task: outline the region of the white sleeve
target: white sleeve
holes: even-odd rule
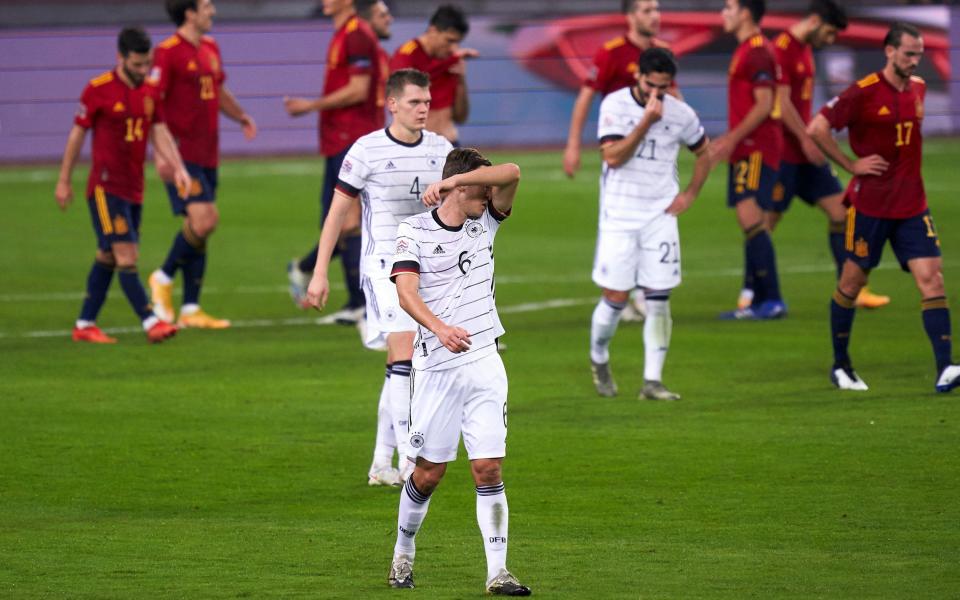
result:
[[[618,104],[614,98],[607,96],[602,102],[600,108],[598,131],[598,139],[601,140],[607,137],[614,136],[621,138],[626,137],[633,128],[627,123],[628,119],[618,113],[616,109]]]
[[[356,196],[358,192],[364,189],[367,179],[370,174],[370,169],[367,162],[366,150],[362,142],[358,141],[352,145],[343,161],[338,177],[338,183],[346,184],[346,186],[340,186],[342,190],[352,196]]]
[[[420,243],[410,219],[406,219],[399,224],[397,229],[396,246],[390,278],[395,281],[396,274],[403,273],[419,273],[421,261],[420,256]]]
[[[687,106],[687,117],[686,122],[680,134],[681,141],[688,147],[694,147],[704,139],[705,131],[695,111]]]

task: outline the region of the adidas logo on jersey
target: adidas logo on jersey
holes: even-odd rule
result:
[[[392,161],[388,161],[384,168],[387,169],[395,169],[396,167]]]
[[[879,110],[878,112],[878,116],[886,116],[891,114],[891,111],[886,106],[882,106]]]
[[[445,253],[445,251],[442,247],[442,246],[438,244],[434,250],[433,253],[435,255],[440,255]]]

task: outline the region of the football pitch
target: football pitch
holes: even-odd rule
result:
[[[827,381],[831,357],[828,306],[834,279],[823,216],[797,200],[774,236],[789,318],[775,322],[719,322],[716,313],[733,307],[741,283],[742,243],[732,212],[724,207],[725,170],[715,170],[697,203],[681,220],[684,283],[672,294],[673,340],[663,380],[684,399],[671,404],[637,400],[643,361],[641,324],[622,323],[610,350],[621,396],[608,400],[595,396],[589,373],[589,321],[598,293],[590,279],[597,213],[597,157],[589,153],[576,181],[563,177],[559,152],[494,153],[491,158],[518,162],[524,172],[513,215],[497,235],[497,299],[509,346],[503,355],[510,382],[508,454],[503,472],[511,511],[509,566],[538,596],[548,598],[956,598],[960,592],[960,393],[935,395],[933,357],[921,323],[918,292],[888,250],[871,286],[894,299],[888,307],[856,315],[851,355],[870,392],[840,394]],[[0,168],[3,203],[0,311],[0,598],[362,598],[375,597],[470,598],[482,596],[485,562],[475,511],[475,494],[463,450],[435,495],[417,543],[416,591],[390,590],[385,583],[395,537],[398,490],[367,487],[384,355],[362,349],[355,328],[315,323],[320,314],[296,310],[286,292],[285,263],[316,240],[321,162],[314,158],[230,160],[221,167],[221,224],[210,245],[204,308],[235,323],[228,331],[185,330],[168,344],[149,346],[116,281],[98,322],[121,339],[113,346],[76,345],[69,338],[96,245],[83,199],[61,214],[53,201],[56,167]],[[927,140],[924,169],[932,212],[943,243],[948,296],[960,287],[960,214],[957,140]],[[151,168],[142,230],[141,279],[160,263],[178,226]],[[345,301],[342,278],[335,272],[332,308]],[[83,196],[85,165],[74,177],[74,191]],[[692,164],[686,159],[680,171],[684,184]]]

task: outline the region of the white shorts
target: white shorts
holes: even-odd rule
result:
[[[677,287],[681,281],[680,247],[677,220],[675,216],[664,213],[654,218],[641,229],[633,231],[599,231],[597,241],[592,279],[600,287],[616,291],[627,291],[640,287],[656,290],[667,290]]]
[[[389,333],[404,332],[413,332],[417,330],[417,323],[400,306],[395,284],[391,282],[388,275],[383,277],[364,277],[363,285],[366,301],[366,335],[363,341],[365,346],[369,348],[382,348],[386,343],[386,338]]]
[[[432,463],[446,463],[456,460],[461,432],[469,460],[504,457],[506,448],[507,394],[508,387],[505,369],[498,353],[492,354],[458,367],[436,371],[415,371],[410,378],[412,392],[410,422],[410,458],[422,457]]]

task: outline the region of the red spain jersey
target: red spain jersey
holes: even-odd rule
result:
[[[900,219],[916,216],[926,210],[927,206],[921,171],[922,149],[922,126],[926,85],[920,77],[912,76],[903,92],[898,90],[879,71],[862,79],[826,104],[820,111],[835,130],[848,129],[850,145],[855,155],[860,158],[878,154],[890,163],[888,169],[881,176],[854,176],[848,185],[847,198],[859,212],[872,217]]]
[[[325,96],[347,85],[352,75],[369,75],[371,84],[367,97],[361,102],[345,107],[322,111],[319,116],[320,153],[325,156],[333,156],[343,151],[360,137],[382,126],[384,122],[383,110],[385,105],[384,90],[381,84],[379,43],[375,34],[367,23],[356,16],[352,17],[336,30],[328,48],[323,94]]]
[[[155,89],[147,85],[131,88],[119,76],[114,70],[92,79],[85,88],[81,97],[81,104],[74,120],[75,124],[86,129],[92,129],[92,163],[87,186],[87,196],[92,197],[96,186],[101,186],[106,193],[117,196],[134,204],[142,204],[144,184],[144,163],[146,155],[146,148],[152,125],[162,121],[161,112],[157,103]]]
[[[643,50],[631,42],[626,36],[622,35],[606,42],[595,54],[591,68],[583,84],[604,96],[621,88],[632,86],[636,83],[637,64]],[[653,47],[670,48],[667,44],[658,40],[653,39]]]
[[[774,107],[769,117],[744,137],[733,151],[729,159],[731,164],[750,157],[754,152],[761,151],[763,163],[778,170],[782,154],[783,138],[779,105],[775,100],[776,88],[781,79],[771,43],[761,35],[757,34],[741,43],[735,51],[729,69],[728,112],[729,130],[735,128],[745,117],[755,104],[754,89],[767,87],[774,93]]]
[[[782,83],[789,86],[791,101],[804,123],[809,123],[811,116],[815,66],[812,49],[809,45],[798,40],[789,32],[783,32],[776,39],[774,43],[775,56],[783,78]],[[798,139],[784,127],[783,131],[784,137],[783,160],[793,164],[801,164],[807,162]]]
[[[222,65],[219,48],[212,38],[204,36],[198,46],[194,45],[177,32],[159,44],[154,53],[154,64],[149,81],[158,89],[168,126],[177,142],[183,161],[209,168],[217,167],[219,160],[219,104],[220,88],[226,78]]]
[[[414,38],[398,48],[391,59],[390,64],[390,72],[405,68],[413,68],[428,73],[431,79],[430,91],[431,95],[431,109],[441,109],[453,106],[459,81],[459,76],[450,72],[450,68],[457,64],[461,58],[453,55],[445,59],[434,58],[427,54],[418,39]]]

